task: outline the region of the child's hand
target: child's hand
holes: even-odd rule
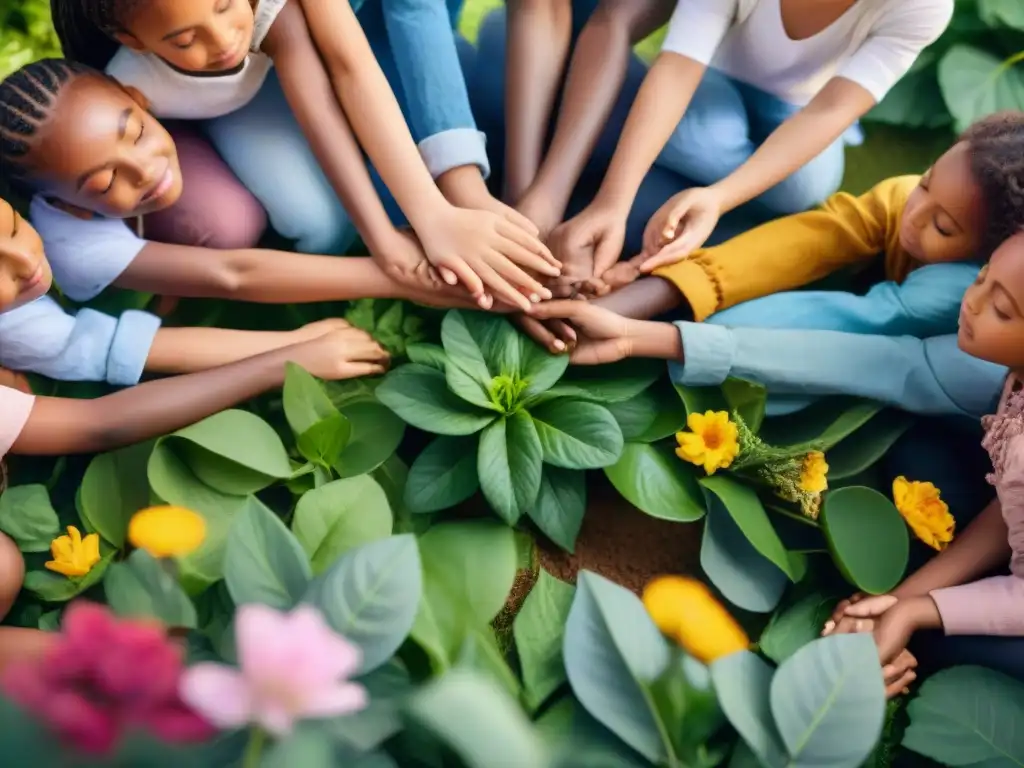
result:
[[[617,290],[636,281],[641,275],[640,269],[646,258],[643,253],[628,260],[620,261],[603,273],[602,278],[607,289],[605,293]]]
[[[824,626],[821,636],[826,636],[836,631],[870,631],[874,623],[869,621],[880,616],[897,602],[897,598],[891,595],[868,596],[858,592],[849,598],[838,603],[830,619]],[[840,624],[845,622],[846,627],[840,629]],[[857,626],[863,626],[865,629],[858,629]]]
[[[348,322],[340,318],[330,318],[309,323],[291,332],[291,334],[294,338],[294,343],[299,343],[315,339],[328,333],[334,331],[348,329],[352,327]]]
[[[641,272],[650,273],[656,269],[683,260],[694,250],[702,246],[714,230],[720,218],[722,205],[719,193],[710,187],[687,189],[669,199],[649,221],[644,231],[643,252],[645,258],[641,267]]]
[[[438,185],[447,200],[454,205],[465,209],[487,211],[494,213],[527,232],[531,236],[544,240],[536,224],[524,213],[503,203],[491,194],[477,166],[461,166],[450,170],[440,176],[437,180]]]
[[[883,667],[883,680],[885,687],[886,698],[890,699],[901,694],[909,693],[908,687],[917,677],[915,670],[918,664],[917,659],[908,650],[903,649],[891,663]]]
[[[556,206],[543,189],[532,185],[523,195],[516,205],[516,210],[534,224],[538,230],[538,237],[543,241],[547,242],[555,228],[561,223],[561,212]]]
[[[390,357],[370,335],[361,330],[350,327],[330,331],[310,340],[291,346],[291,360],[319,378],[337,380],[385,373]]]
[[[906,603],[895,606],[884,613],[875,623],[873,633],[883,668],[893,663],[897,657],[907,646],[914,632],[918,627],[912,612],[905,609]]]
[[[489,308],[488,291],[493,297],[515,305],[527,313],[535,303],[550,297],[552,293],[522,268],[551,277],[560,275],[560,266],[546,247],[535,237],[496,214],[485,211],[475,211],[449,206],[448,210],[432,225],[429,231],[421,234],[421,240],[428,259],[448,285],[462,284],[483,308]]]
[[[600,277],[620,259],[625,239],[625,218],[611,208],[595,205],[591,205],[575,217],[555,228],[551,235],[550,242],[554,252],[563,265],[562,281],[572,283],[578,283],[592,277]]]
[[[385,273],[400,287],[399,298],[427,305],[445,308],[454,307],[472,309],[477,308],[490,309],[494,299],[486,292],[480,301],[474,301],[462,287],[447,285],[429,262],[415,234],[407,229],[396,230],[395,236],[384,251],[374,257]]]

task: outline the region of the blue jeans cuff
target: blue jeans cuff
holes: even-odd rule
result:
[[[486,137],[484,133],[472,128],[457,128],[440,132],[425,139],[419,143],[420,154],[434,179],[454,168],[467,165],[477,165],[486,180],[490,173],[490,166],[486,151]]]
[[[684,357],[684,363],[669,362],[671,379],[684,386],[716,386],[722,384],[730,374],[735,356],[736,342],[731,330],[725,327],[702,323],[676,322],[681,335]]]
[[[141,378],[154,338],[161,325],[160,318],[149,313],[133,310],[123,312],[118,322],[107,359],[107,382],[117,386],[129,386],[137,384]]]

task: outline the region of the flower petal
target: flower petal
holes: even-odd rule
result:
[[[353,683],[346,683],[338,685],[326,687],[316,690],[308,691],[303,706],[302,716],[308,718],[324,718],[354,713],[364,709],[369,703],[368,691],[363,686]]]
[[[235,615],[235,633],[238,662],[248,680],[288,681],[291,677],[296,660],[300,655],[294,649],[303,647],[291,634],[286,614],[265,605],[252,603],[241,606]]]
[[[200,663],[185,670],[179,685],[179,692],[184,702],[213,725],[225,729],[238,727],[250,721],[253,711],[253,697],[247,681],[238,670],[217,663]]]
[[[253,717],[253,721],[257,723],[273,736],[279,738],[289,735],[294,728],[295,716],[282,703],[276,700],[264,699],[257,702]]]
[[[301,658],[302,665],[307,671],[307,684],[316,680],[325,680],[336,681],[340,678],[349,677],[357,672],[361,663],[362,656],[360,648],[349,641],[330,627],[319,610],[309,605],[300,605],[289,614],[288,619],[292,641],[302,647],[303,651]]]

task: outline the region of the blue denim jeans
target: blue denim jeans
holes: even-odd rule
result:
[[[371,46],[395,94],[426,163],[435,176],[448,169],[473,162],[488,170],[484,140],[474,123],[462,70],[472,66],[473,48],[457,38],[452,28],[463,0],[374,0],[362,3],[357,13]],[[255,100],[233,113],[204,123],[208,138],[241,181],[266,208],[271,225],[280,234],[295,241],[297,250],[309,253],[335,254],[345,252],[357,237],[356,229],[321,169],[287,103],[273,70]],[[398,224],[405,220],[376,171],[370,170],[387,211]]]

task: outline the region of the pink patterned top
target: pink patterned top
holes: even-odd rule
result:
[[[947,635],[1024,635],[1024,383],[1013,374],[1008,377],[996,414],[982,418],[985,434],[982,444],[991,457],[994,471],[986,478],[996,489],[1003,516],[1007,526],[1011,554],[1010,567],[1011,575],[993,577],[960,586],[936,590],[930,593],[937,606]]]

